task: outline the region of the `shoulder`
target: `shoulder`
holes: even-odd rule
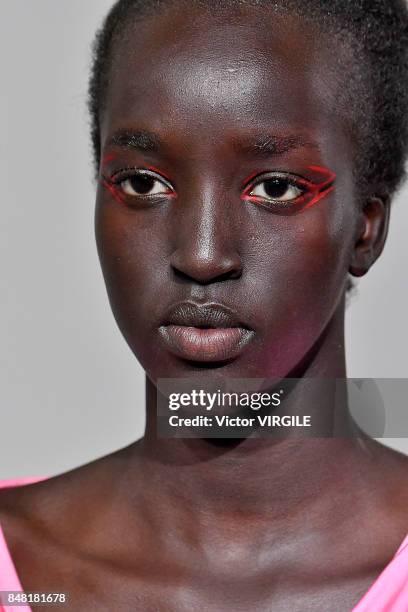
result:
[[[367,483],[367,490],[371,490],[373,497],[377,493],[382,497],[387,504],[391,503],[395,507],[396,500],[400,499],[408,502],[408,456],[401,452],[393,449],[379,441],[370,438],[368,441],[363,440],[360,444],[365,444],[365,450],[367,459],[364,463],[364,469],[361,474],[361,478]],[[404,513],[407,506],[404,504]]]
[[[101,493],[111,486],[120,471],[120,465],[129,447],[120,450],[59,475],[49,477],[45,476],[23,478],[11,480],[0,480],[0,523],[5,519],[38,520],[42,523],[46,523],[58,525],[62,516],[66,519],[66,523],[72,522],[79,517],[78,508],[83,510],[82,516],[89,510],[93,500],[97,499]]]
[[[372,547],[379,550],[379,558],[392,556],[404,541],[408,533],[408,456],[373,439],[364,440],[360,442],[365,446],[365,459],[358,468],[358,475],[356,479],[357,488],[354,492],[355,505],[354,512],[349,509],[348,513],[355,525],[353,532],[356,536],[356,547],[363,547],[369,533]]]

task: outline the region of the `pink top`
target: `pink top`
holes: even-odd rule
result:
[[[351,612],[408,612],[408,534],[392,559],[368,591]],[[22,587],[0,526],[0,591],[23,591]],[[26,478],[17,480],[0,481],[0,488],[19,486],[43,480],[45,478]],[[0,604],[0,612],[31,612],[31,608],[27,606],[4,606]]]

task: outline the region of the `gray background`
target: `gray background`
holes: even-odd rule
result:
[[[108,305],[93,239],[94,191],[85,100],[91,42],[96,28],[112,0],[1,0],[0,47],[2,84],[1,107],[1,199],[0,274],[1,292],[0,397],[1,419],[0,478],[56,474],[124,446],[143,434],[144,378],[140,367],[130,352],[116,327]],[[407,340],[408,290],[407,286],[408,252],[406,237],[408,187],[395,200],[388,244],[384,255],[367,277],[360,282],[347,310],[347,345],[348,373],[350,377],[408,377]],[[408,452],[408,441],[396,439],[388,442]]]

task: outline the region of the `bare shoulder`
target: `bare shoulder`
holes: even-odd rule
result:
[[[401,452],[393,449],[371,438],[366,444],[367,460],[361,465],[359,482],[360,480],[361,495],[364,500],[363,506],[365,509],[367,526],[378,541],[393,542],[393,546],[400,543],[408,533],[408,456]]]
[[[117,513],[111,502],[115,497],[111,492],[128,453],[128,447],[60,475],[27,485],[0,490],[0,525],[23,588],[28,591],[43,591],[71,593],[74,599],[84,585],[82,579],[85,572],[90,576],[97,576],[93,558],[102,558],[109,546],[105,545],[105,537],[109,536],[111,530],[101,527],[101,519],[109,526],[109,518]]]
[[[383,488],[390,491],[393,490],[395,494],[402,493],[408,493],[408,456],[402,452],[374,439],[365,439],[358,442],[365,446],[363,447],[367,456],[367,460],[364,465],[369,468],[366,474],[362,472],[362,476],[367,479],[368,484],[375,483],[381,493]]]
[[[374,439],[370,439],[369,443],[368,450],[376,464],[380,467],[381,471],[388,472],[398,479],[400,479],[402,484],[408,485],[408,455],[394,448]],[[408,452],[408,443],[407,445],[407,454]]]
[[[0,521],[13,519],[46,521],[59,523],[62,515],[71,521],[78,517],[78,507],[83,509],[82,518],[86,513],[88,507],[101,495],[106,494],[106,488],[110,486],[127,454],[130,447],[122,449],[62,474],[20,486],[0,489]]]

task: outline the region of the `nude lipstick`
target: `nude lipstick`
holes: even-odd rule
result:
[[[201,305],[191,302],[181,302],[170,309],[163,324],[159,328],[159,335],[166,348],[175,355],[187,360],[199,362],[224,361],[237,357],[254,337],[255,332],[242,322],[232,310],[224,305],[212,303]]]

